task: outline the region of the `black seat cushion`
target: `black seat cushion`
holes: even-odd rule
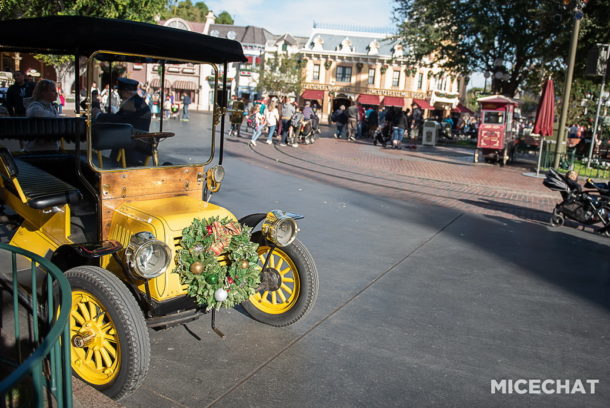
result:
[[[36,209],[42,209],[58,205],[78,203],[82,198],[82,194],[77,188],[30,164],[18,159],[14,159],[19,171],[17,178],[22,189],[28,201],[29,206]]]
[[[50,140],[58,140],[61,138],[69,142],[73,142],[77,140],[85,141],[85,119],[80,117],[42,118],[12,117],[0,118],[0,139],[37,140],[35,139]]]

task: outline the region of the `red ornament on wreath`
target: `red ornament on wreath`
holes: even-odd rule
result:
[[[229,284],[233,284],[234,282],[233,278],[230,276],[227,277],[227,281]]]

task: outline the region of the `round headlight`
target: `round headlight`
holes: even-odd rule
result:
[[[128,247],[125,252],[127,264],[130,270],[139,277],[146,279],[152,279],[164,273],[171,262],[171,252],[169,247],[163,242],[155,239],[154,235],[148,232],[141,232],[132,236]]]
[[[296,237],[298,230],[296,221],[292,218],[278,213],[269,213],[262,226],[262,231],[266,238],[279,247],[284,247],[290,245]]]
[[[212,175],[213,179],[216,183],[220,183],[224,179],[225,173],[224,167],[220,165],[216,165],[212,170]]]

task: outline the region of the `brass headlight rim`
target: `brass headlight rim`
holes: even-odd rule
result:
[[[138,233],[133,235],[128,246],[125,251],[126,264],[129,271],[135,278],[148,280],[154,279],[164,274],[168,269],[171,263],[172,255],[171,250],[166,243],[157,239],[151,234],[147,232],[150,238],[142,240],[143,233]],[[137,260],[142,250],[143,250],[150,246],[157,246],[161,248],[165,254],[166,259],[163,267],[153,274],[147,274],[140,270],[137,264]]]
[[[286,247],[293,243],[299,231],[297,222],[293,218],[277,212],[273,211],[268,214],[263,223],[262,230],[263,233],[266,238],[278,247]],[[278,241],[277,232],[280,226],[287,221],[292,224],[293,232],[289,240],[285,243],[281,243]]]

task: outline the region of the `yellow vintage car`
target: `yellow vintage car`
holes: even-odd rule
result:
[[[209,72],[214,76],[213,90],[225,90],[229,62],[246,61],[240,43],[172,28],[118,20],[71,16],[50,17],[4,21],[0,25],[0,50],[73,56],[75,67],[75,115],[56,118],[0,117],[0,198],[2,206],[3,240],[48,258],[64,272],[72,287],[71,336],[71,361],[74,374],[111,397],[119,400],[136,390],[147,375],[151,356],[148,329],[167,327],[193,320],[206,313],[206,307],[187,294],[188,288],[176,272],[183,231],[196,220],[225,219],[253,229],[249,239],[259,245],[255,253],[261,282],[242,305],[255,320],[279,327],[289,325],[301,319],[314,306],[318,289],[318,274],[312,255],[297,238],[297,215],[276,209],[247,215],[239,219],[226,209],[209,201],[212,194],[220,190],[225,173],[222,167],[225,101],[215,97],[212,128],[205,135],[188,135],[188,128],[169,129],[162,119],[151,121],[148,130],[129,118],[99,112],[112,112],[111,102],[95,98],[91,84],[100,78],[112,87],[123,68],[151,74],[163,85],[171,72]],[[150,86],[149,93],[158,92],[164,101],[165,86]],[[232,261],[223,253],[217,254],[219,264],[226,265]],[[174,153],[180,149],[188,151],[183,157]]]

